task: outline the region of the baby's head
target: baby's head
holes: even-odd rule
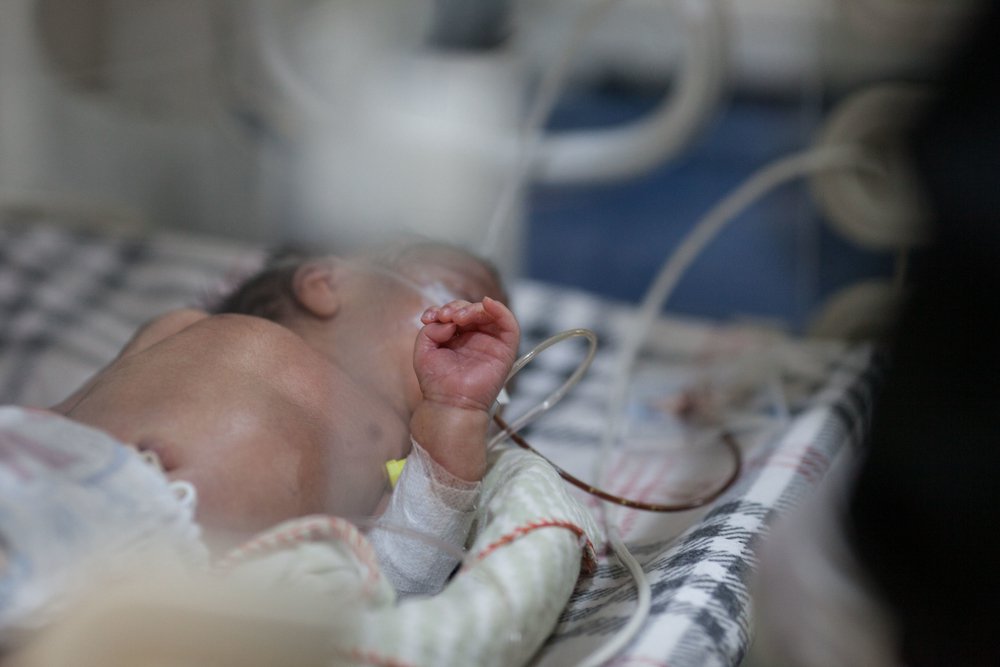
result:
[[[211,310],[216,313],[234,313],[256,316],[279,323],[300,335],[310,346],[351,373],[357,379],[394,400],[397,394],[402,406],[411,411],[420,397],[412,367],[413,346],[423,310],[456,299],[479,302],[485,295],[506,303],[508,298],[495,268],[489,263],[457,247],[437,243],[423,242],[388,246],[348,256],[281,256],[243,283]]]
[[[458,298],[476,302],[486,295],[506,303],[507,297],[498,272],[489,262],[455,246],[429,242],[385,246],[345,257],[326,255],[313,256],[296,252],[278,253],[258,272],[244,281],[211,309],[215,313],[234,313],[256,316],[286,325],[301,316],[317,316],[316,304],[307,294],[309,270],[320,271],[332,283],[336,267],[379,278],[386,297],[395,292],[420,296],[436,305]],[[379,290],[379,284],[369,284],[370,289]],[[330,285],[331,290],[340,285]]]

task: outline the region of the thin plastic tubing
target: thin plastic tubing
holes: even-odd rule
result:
[[[698,255],[737,215],[771,190],[797,177],[828,169],[841,169],[865,165],[859,149],[852,147],[828,147],[812,149],[777,160],[757,172],[713,208],[698,222],[664,264],[643,300],[637,320],[631,328],[620,353],[616,376],[612,391],[611,411],[592,479],[601,484],[611,449],[620,431],[629,377],[638,354],[655,320],[683,274]],[[648,617],[651,606],[651,590],[644,572],[615,531],[605,510],[602,515],[605,530],[614,553],[628,570],[636,584],[638,598],[636,608],[628,623],[597,651],[581,663],[582,667],[597,667],[618,654],[637,634]]]
[[[598,487],[604,484],[605,467],[620,431],[629,379],[639,352],[655,320],[686,270],[711,241],[739,214],[771,190],[798,177],[829,169],[859,168],[865,166],[864,155],[859,148],[852,146],[836,146],[811,149],[779,159],[756,172],[715,206],[696,224],[666,261],[648,291],[640,307],[637,319],[629,330],[621,350],[612,391],[611,410],[592,478]],[[604,511],[603,515],[605,531],[616,556],[628,570],[636,583],[638,598],[637,605],[628,623],[613,637],[582,664],[589,666],[599,665],[617,654],[633,638],[647,618],[650,607],[650,587],[643,570],[618,536]],[[495,444],[556,403],[548,398],[492,439],[490,445]],[[558,335],[542,343],[519,360],[510,373],[508,380],[541,351],[563,339]],[[589,366],[591,357],[552,395],[561,398]]]
[[[633,614],[626,625],[614,636],[586,659],[577,667],[596,667],[603,664],[619,653],[636,635],[648,617],[651,606],[651,588],[647,578],[641,566],[624,544],[613,528],[609,528],[607,532],[609,542],[615,554],[634,579],[637,590],[637,604]]]
[[[672,91],[656,110],[637,122],[605,130],[571,132],[546,136],[542,142],[534,166],[533,180],[549,184],[566,184],[609,181],[636,175],[678,154],[698,132],[711,115],[724,89],[728,64],[728,35],[724,3],[717,0],[682,0],[670,4],[677,5],[686,45]]]
[[[763,196],[775,188],[799,177],[830,169],[863,168],[867,166],[862,150],[854,146],[834,146],[809,149],[774,161],[753,174],[707,213],[691,230],[664,263],[641,303],[639,311],[628,330],[625,340],[619,353],[615,376],[613,380],[609,417],[592,477],[598,486],[604,483],[604,466],[621,431],[629,379],[640,351],[654,322],[685,272],[704,249],[733,219]]]
[[[563,184],[614,180],[637,174],[676,155],[695,135],[718,101],[725,81],[727,33],[722,5],[718,0],[685,0],[681,10],[687,46],[677,79],[676,88],[649,117],[621,128],[568,132],[547,137],[543,131],[545,123],[555,105],[582,39],[591,31],[598,20],[620,0],[596,0],[576,17],[568,42],[555,63],[545,71],[520,134],[520,149],[510,176],[502,188],[488,226],[481,253],[489,257],[515,212],[520,193],[529,179],[550,184]]]
[[[589,494],[607,502],[629,508],[650,512],[667,513],[687,511],[701,507],[713,501],[727,491],[738,478],[742,470],[742,458],[739,444],[733,435],[724,431],[715,436],[732,454],[734,466],[728,477],[715,489],[706,494],[684,502],[672,504],[651,503],[615,495],[586,483],[564,470],[535,448],[525,439],[504,422],[500,416],[494,415],[493,420],[513,442],[522,448],[532,452],[546,461],[566,481]]]
[[[514,166],[503,186],[490,219],[481,252],[486,257],[492,256],[501,235],[509,224],[514,214],[519,196],[529,176],[543,138],[543,127],[558,99],[581,41],[591,30],[604,13],[620,0],[597,0],[577,15],[568,41],[556,62],[545,71],[519,135],[520,144]]]
[[[588,341],[588,351],[585,358],[567,380],[543,400],[525,413],[507,425],[489,441],[487,448],[490,449],[519,430],[558,403],[572,387],[578,384],[592,363],[597,351],[597,337],[593,331],[586,329],[573,329],[558,333],[545,340],[516,361],[507,377],[506,384],[525,366],[533,360],[538,354],[552,346],[570,338],[581,337]]]

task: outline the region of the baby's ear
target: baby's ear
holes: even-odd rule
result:
[[[337,260],[333,258],[326,258],[322,260],[308,261],[296,270],[293,280],[293,290],[297,303],[310,314],[318,318],[327,319],[333,317],[338,311],[340,304],[340,297],[337,287]]]

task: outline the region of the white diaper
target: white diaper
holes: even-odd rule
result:
[[[47,411],[0,406],[0,643],[10,641],[16,632],[43,624],[59,606],[81,592],[85,581],[90,587],[114,576],[132,563],[147,563],[154,555],[164,563],[204,565],[209,557],[193,518],[193,499],[190,493],[184,494],[135,450],[123,445],[104,433]]]

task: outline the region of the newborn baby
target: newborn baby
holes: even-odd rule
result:
[[[226,549],[286,519],[312,514],[367,517],[387,507],[388,524],[422,522],[407,514],[407,484],[424,495],[454,488],[466,493],[461,507],[448,507],[456,516],[430,524],[460,548],[486,461],[485,444],[490,411],[515,359],[520,332],[493,271],[473,257],[449,247],[422,245],[349,258],[326,257],[272,268],[247,282],[222,305],[223,315],[185,309],[167,314],[140,330],[112,363],[52,411],[75,422],[105,432],[121,442],[155,454],[169,479],[188,481],[197,492],[196,517],[211,545]],[[420,582],[420,575],[387,557],[395,545],[391,538],[372,539],[395,584],[433,590],[443,581]],[[416,444],[421,465],[406,469],[391,503],[386,462],[408,456]],[[425,512],[443,505],[425,498],[416,504]],[[455,563],[435,568],[433,577],[446,576]]]
[[[215,311],[253,315],[272,320],[298,333],[303,340],[407,419],[416,446],[379,529],[369,535],[378,551],[382,568],[399,592],[433,592],[458,562],[443,555],[441,548],[418,543],[389,527],[428,533],[458,550],[467,536],[485,464],[485,440],[490,410],[513,363],[518,341],[517,323],[503,304],[507,297],[492,266],[456,247],[429,243],[395,246],[352,257],[324,257],[276,262],[235,290]],[[422,328],[414,351],[414,334]]]

